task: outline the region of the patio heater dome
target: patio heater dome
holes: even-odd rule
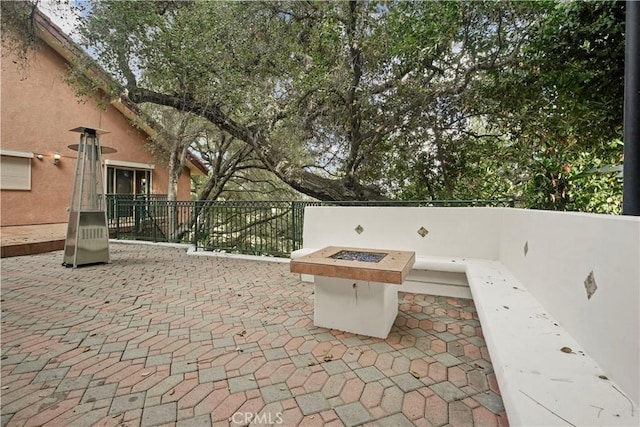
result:
[[[69,148],[78,152],[73,185],[65,246],[63,266],[75,268],[82,265],[110,262],[108,244],[108,232],[105,197],[102,179],[102,171],[101,154],[117,152],[110,147],[100,147],[99,135],[107,132],[103,130],[86,127],[79,127],[70,130],[81,134],[79,144],[70,145]]]

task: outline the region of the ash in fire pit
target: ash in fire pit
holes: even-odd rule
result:
[[[335,259],[366,262],[376,263],[382,260],[385,256],[389,255],[386,253],[364,252],[342,250],[330,256],[330,258]]]

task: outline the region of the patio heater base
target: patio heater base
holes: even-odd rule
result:
[[[104,211],[82,212],[77,213],[73,212],[73,216],[79,215],[79,219],[73,218],[70,222],[64,256],[63,264],[67,267],[75,267],[88,264],[109,263],[110,261],[108,243],[108,230],[106,224],[106,219]],[[77,230],[73,230],[75,223],[78,224]]]

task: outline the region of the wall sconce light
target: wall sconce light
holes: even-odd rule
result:
[[[37,154],[36,157],[38,160],[42,161],[44,156],[41,154]]]
[[[53,163],[54,165],[58,165],[60,161],[61,156],[60,156],[59,152],[56,151],[53,156]]]

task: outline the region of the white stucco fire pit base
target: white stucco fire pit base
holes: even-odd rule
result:
[[[357,281],[339,278],[315,276],[314,326],[340,330],[347,332],[385,339],[389,333],[397,315],[398,309],[398,285],[363,281]]]
[[[314,311],[314,325],[383,339],[387,337],[397,315],[398,307],[397,286],[402,284],[415,261],[415,253],[406,251],[335,247],[328,247],[304,256],[291,262],[291,272],[314,275],[315,292]]]

